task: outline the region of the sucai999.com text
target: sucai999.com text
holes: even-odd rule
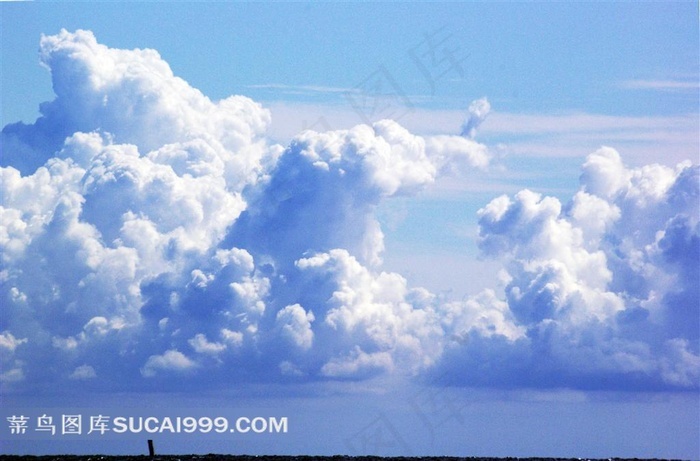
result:
[[[18,436],[34,433],[43,433],[53,435],[89,435],[155,433],[217,433],[221,434],[228,433],[255,434],[270,433],[279,434],[288,432],[288,417],[240,417],[230,420],[224,416],[212,417],[205,417],[182,416],[146,417],[142,416],[134,417],[98,415],[85,416],[80,414],[63,414],[55,418],[51,415],[44,414],[35,418],[23,415],[13,415],[6,418],[10,435]]]

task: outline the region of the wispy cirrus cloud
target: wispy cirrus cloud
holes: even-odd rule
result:
[[[582,158],[602,145],[614,145],[624,152],[626,160],[636,165],[660,161],[670,166],[684,160],[699,158],[697,136],[700,119],[696,113],[661,116],[630,116],[576,112],[556,113],[523,113],[501,112],[493,108],[487,117],[479,127],[479,134],[482,139],[502,146],[505,153],[521,156],[534,157]],[[295,103],[287,101],[266,104],[273,114],[269,134],[280,142],[286,142],[300,131],[309,128],[318,130],[347,129],[363,122],[361,118],[349,107],[338,104]],[[465,122],[465,110],[441,110],[416,107],[401,118],[401,124],[412,132],[424,135],[437,134],[445,131],[458,132]]]
[[[670,80],[638,79],[626,80],[620,84],[620,88],[631,90],[639,90],[662,91],[668,92],[691,91],[700,89],[700,83],[696,77],[694,80]]]
[[[625,159],[637,165],[659,161],[670,166],[685,160],[697,160],[699,155],[697,136],[700,120],[697,113],[663,116],[631,116],[579,113],[557,114],[519,114],[494,112],[482,126],[481,131],[483,138],[500,140],[511,154],[544,157],[583,157],[601,145],[614,145],[625,153]]]
[[[259,84],[247,85],[246,88],[261,90],[268,90],[273,91],[277,94],[300,94],[340,94],[355,93],[359,92],[359,89],[355,88],[334,87],[319,85],[294,85],[271,83],[269,84]]]

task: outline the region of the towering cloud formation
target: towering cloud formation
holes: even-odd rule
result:
[[[526,378],[569,385],[574,378],[582,386],[597,386],[604,382],[617,382],[619,386],[644,385],[649,376],[658,376],[658,385],[698,386],[700,359],[698,355],[700,296],[698,281],[700,257],[698,218],[698,167],[685,163],[673,169],[656,165],[630,170],[624,167],[617,152],[609,148],[603,148],[589,156],[583,167],[580,190],[565,207],[556,199],[525,190],[511,198],[504,196],[495,199],[480,211],[480,245],[485,253],[503,258],[509,277],[505,292],[509,308],[519,324],[527,329],[525,344],[515,346],[526,351],[532,373]],[[512,356],[521,360],[520,351]]]
[[[42,64],[50,69],[56,99],[41,105],[42,116],[33,125],[15,124],[3,128],[3,161],[16,167],[24,173],[30,173],[60,150],[66,138],[77,132],[89,133],[97,129],[111,135],[114,143],[135,145],[143,154],[161,149],[160,157],[179,158],[181,167],[188,168],[195,173],[200,162],[212,163],[214,154],[221,157],[220,165],[213,164],[208,167],[222,167],[232,185],[240,186],[261,168],[260,162],[266,151],[260,139],[270,121],[270,113],[248,98],[236,96],[215,103],[175,75],[155,50],[119,50],[100,45],[90,31],[68,32],[64,30],[57,35],[42,37],[40,47]],[[234,152],[247,154],[236,156],[230,156]]]
[[[618,154],[607,147],[590,155],[583,167],[580,190],[566,205],[528,190],[494,199],[479,212],[480,244],[483,254],[504,261],[505,290],[488,289],[462,302],[449,301],[408,283],[402,275],[382,270],[383,233],[375,212],[381,201],[413,195],[431,185],[442,173],[488,167],[489,149],[472,138],[491,107],[485,99],[474,102],[461,136],[417,137],[390,119],[341,131],[299,133],[286,148],[269,143],[264,134],[271,114],[254,101],[237,95],[215,103],[176,76],[154,50],[114,50],[98,43],[90,31],[64,32],[41,39],[41,60],[51,71],[56,98],[40,106],[42,115],[34,124],[10,124],[2,130],[1,284],[0,349],[4,390],[91,381],[104,387],[197,386],[243,380],[363,379],[383,373],[436,378],[455,384],[595,387],[698,388],[700,362],[698,351],[699,200],[697,166],[625,168]]]

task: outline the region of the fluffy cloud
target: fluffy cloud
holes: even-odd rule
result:
[[[141,372],[144,377],[152,377],[159,373],[171,371],[176,372],[184,372],[194,367],[195,363],[190,359],[180,352],[176,350],[169,350],[161,355],[153,355],[149,357]]]
[[[382,269],[384,235],[376,213],[383,201],[419,194],[443,175],[489,168],[490,150],[473,136],[491,108],[486,98],[473,102],[462,135],[417,136],[390,119],[330,132],[303,131],[285,147],[272,144],[264,136],[271,114],[257,103],[239,95],[214,102],[176,76],[154,50],[114,50],[98,43],[90,31],[64,32],[41,39],[41,61],[51,72],[56,99],[41,106],[41,117],[33,124],[9,124],[2,131],[0,267],[2,390],[80,385],[84,380],[103,388],[226,385],[239,380],[299,380],[364,379],[384,373],[438,379],[457,385],[514,385],[588,387],[697,388],[699,375],[698,332],[699,266],[698,167],[686,163],[675,168],[653,165],[628,170],[615,150],[603,147],[584,162],[580,189],[567,204],[530,190],[495,198],[479,211],[479,242],[483,255],[503,261],[502,284],[457,302],[410,285],[403,275]]]
[[[0,348],[6,353],[13,353],[17,347],[22,344],[27,342],[26,338],[19,339],[14,337],[11,333],[7,332],[3,332],[0,336]]]
[[[395,365],[408,371],[416,372],[430,365],[439,350],[442,332],[434,311],[428,303],[418,306],[420,297],[425,295],[422,291],[409,289],[406,281],[400,274],[383,272],[376,274],[364,267],[345,250],[331,250],[333,251],[297,261],[297,265],[301,270],[312,274],[311,285],[315,287],[321,300],[319,313],[323,312],[323,325],[327,335],[334,336],[332,356],[321,369],[323,375],[338,376],[345,375],[350,370],[366,371],[371,370],[391,370]]]
[[[322,133],[307,130],[293,139],[259,195],[251,200],[247,209],[236,223],[227,242],[253,249],[255,253],[272,256],[287,267],[307,252],[325,252],[335,248],[347,249],[364,263],[376,266],[381,263],[381,254],[384,248],[384,237],[375,215],[376,206],[384,199],[415,194],[434,182],[439,170],[451,164],[483,169],[488,163],[488,152],[485,146],[458,136],[441,136],[425,138],[413,135],[394,121],[382,120],[370,126],[360,125],[350,130],[341,130]],[[313,223],[313,232],[309,232],[309,223]]]
[[[311,323],[316,319],[311,311],[307,313],[300,304],[295,304],[286,307],[278,312],[276,316],[276,321],[281,331],[281,335],[289,339],[292,344],[302,349],[307,350],[312,347],[314,334],[311,328]]]
[[[462,127],[462,136],[465,136],[469,138],[474,138],[478,127],[484,122],[491,110],[490,104],[486,98],[481,98],[471,103],[468,110],[469,114]]]
[[[82,365],[77,367],[69,377],[70,379],[79,380],[93,379],[97,376],[94,368],[88,365]]]
[[[508,274],[505,296],[510,311],[527,333],[517,345],[501,352],[505,367],[515,366],[510,359],[526,363],[531,380],[572,386],[576,380],[583,386],[604,387],[616,379],[619,386],[668,385],[697,387],[700,376],[697,320],[700,313],[698,279],[698,264],[700,260],[700,237],[698,223],[698,167],[683,163],[674,168],[652,165],[636,169],[625,169],[617,152],[609,148],[603,148],[589,156],[583,167],[580,191],[564,206],[556,199],[525,190],[511,198],[501,195],[479,211],[480,245],[485,254],[502,258]],[[464,347],[458,356],[464,360],[470,347]],[[482,342],[478,347],[496,347]]]
[[[248,98],[236,95],[215,103],[175,75],[155,50],[127,50],[111,49],[98,43],[90,31],[68,32],[64,30],[56,35],[42,37],[40,45],[41,63],[50,70],[56,99],[41,106],[42,116],[32,126],[19,123],[3,128],[3,161],[17,167],[23,172],[31,172],[60,150],[66,138],[77,132],[88,133],[96,129],[110,133],[116,143],[132,144],[145,153],[173,144],[182,144],[182,151],[170,154],[196,164],[202,153],[190,152],[186,146],[193,140],[212,143],[210,147],[221,155],[232,184],[243,185],[260,170],[262,158],[266,153],[261,137],[270,121],[270,113]],[[246,155],[234,155],[243,151]],[[167,149],[177,150],[175,146]]]
[[[25,377],[23,369],[23,361],[19,360],[15,358],[15,350],[19,347],[28,342],[28,338],[16,338],[10,331],[5,331],[0,334],[0,369],[3,371],[0,374],[0,389],[4,389],[11,383],[23,381]]]

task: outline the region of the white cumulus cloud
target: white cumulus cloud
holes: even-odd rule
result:
[[[383,269],[384,233],[376,212],[384,201],[412,199],[444,176],[490,168],[490,149],[473,138],[491,109],[486,98],[473,102],[461,133],[420,137],[390,119],[342,130],[300,132],[285,148],[267,140],[270,112],[244,95],[213,101],[178,77],[155,50],[119,50],[100,44],[90,31],[64,32],[41,38],[41,61],[50,71],[56,98],[41,105],[41,116],[32,124],[16,123],[3,127],[0,178],[0,293],[3,309],[0,343],[3,390],[32,380],[32,386],[80,386],[85,379],[95,386],[149,387],[160,377],[187,376],[171,386],[227,386],[242,380],[307,380],[364,379],[388,372],[407,377],[437,377],[453,385],[675,388],[698,388],[700,327],[698,323],[700,262],[699,171],[697,165],[627,167],[615,149],[605,147],[589,155],[582,167],[579,189],[568,202],[530,189],[494,198],[477,213],[481,255],[502,262],[502,282],[458,302],[410,284],[404,275]]]
[[[179,372],[184,372],[195,367],[195,362],[194,362],[182,353],[176,350],[169,350],[161,355],[151,355],[141,370],[142,375],[145,377],[152,377],[161,372],[166,372],[170,371]]]

